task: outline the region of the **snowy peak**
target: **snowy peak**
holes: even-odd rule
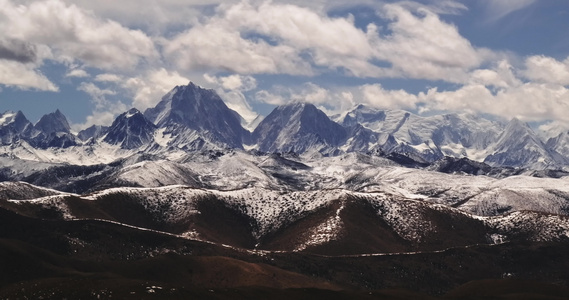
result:
[[[21,133],[25,131],[30,129],[31,122],[27,119],[21,111],[16,112],[8,111],[0,116],[0,128],[8,127],[13,128],[16,132]]]
[[[541,141],[527,123],[522,122],[518,119],[514,117],[507,125],[501,135],[500,135],[496,144],[495,151],[502,151],[510,149],[516,146],[528,144],[529,142],[529,147],[537,146],[539,148],[544,146]]]
[[[136,108],[132,108],[129,110],[124,114],[126,119],[130,118],[135,117],[135,118],[143,114]]]
[[[18,111],[17,113],[7,112],[0,117],[1,122],[0,127],[0,140],[3,145],[11,145],[20,140],[24,140],[30,143],[34,147],[45,149],[51,147],[65,148],[79,144],[77,138],[70,132],[70,128],[66,118],[58,109],[56,112],[45,115],[38,122],[35,126],[25,118],[22,112]]]
[[[141,112],[134,108],[133,108],[128,111],[118,116],[108,130],[107,134],[104,139],[104,141],[110,144],[117,145],[124,149],[134,149],[148,143],[153,140],[154,133],[156,126],[145,117]]]
[[[347,128],[352,128],[359,125],[378,134],[392,136],[398,145],[388,145],[378,144],[386,154],[394,151],[411,155],[427,161],[436,161],[445,155],[457,157],[470,157],[476,160],[481,160],[486,157],[485,150],[490,145],[495,142],[496,137],[503,127],[498,123],[466,114],[449,114],[424,117],[400,110],[383,110],[366,106],[360,104],[350,111],[343,115],[338,117],[338,121]],[[373,144],[373,139],[368,141]]]
[[[60,132],[66,133],[70,133],[70,127],[68,122],[65,116],[57,109],[55,112],[45,115],[35,124],[34,128],[39,131],[47,135]]]
[[[518,119],[514,117],[507,125],[505,129],[499,137],[493,148],[494,152],[485,159],[485,162],[491,165],[532,168],[536,169],[553,168],[566,164],[566,159],[553,150],[548,149],[544,143],[539,138],[535,132],[531,129],[527,123],[522,122]]]
[[[369,107],[362,104],[360,104],[346,114],[341,117],[339,121],[342,125],[347,126],[353,126],[357,124],[365,124],[381,122],[385,121],[386,117],[385,111]]]
[[[20,139],[28,136],[33,127],[32,123],[27,119],[21,111],[16,112],[8,111],[1,115],[0,116],[0,145],[8,145],[12,144]]]
[[[561,133],[557,136],[549,139],[546,144],[546,148],[558,152],[556,153],[565,154],[569,154],[569,132],[567,131]]]
[[[280,106],[274,109],[257,127],[253,133],[253,140],[257,142],[260,151],[267,152],[291,152],[302,153],[311,148],[315,148],[322,152],[331,151],[342,144],[347,137],[347,132],[345,128],[329,119],[327,115],[311,104],[300,102],[294,102],[289,104]]]
[[[529,134],[530,135],[534,135],[533,131],[529,126],[527,123],[523,122],[517,118],[513,118],[506,126],[504,132],[501,136],[523,135]]]
[[[146,110],[144,114],[148,119],[159,127],[173,127],[183,126],[202,134],[215,143],[234,148],[243,148],[243,143],[248,140],[248,136],[250,133],[241,126],[241,122],[235,111],[229,109],[215,91],[201,88],[190,82],[187,86],[178,86],[163,97],[156,107]]]
[[[499,134],[503,129],[503,124],[468,114],[459,114],[453,113],[443,115],[427,117],[424,119],[425,126],[430,133],[430,139],[433,143],[445,156],[460,157],[466,157],[474,160],[481,161],[491,152],[487,152],[495,142]],[[420,126],[422,122],[418,122],[415,126],[417,131],[421,131]]]
[[[362,104],[361,103],[348,112],[338,117],[337,121],[344,126],[349,127],[359,124],[366,128],[376,132],[391,134],[397,133],[409,119],[411,117],[418,117],[406,111],[400,110],[384,110],[367,106]]]
[[[0,126],[5,126],[11,124],[13,121],[14,123],[14,118],[16,115],[16,113],[12,111],[7,111],[0,115]]]

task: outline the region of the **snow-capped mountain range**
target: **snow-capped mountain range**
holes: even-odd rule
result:
[[[355,260],[379,257],[428,261],[425,255],[441,255],[444,263],[462,269],[464,263],[456,258],[467,257],[474,267],[480,262],[471,255],[477,251],[498,261],[527,248],[532,256],[534,246],[551,245],[565,250],[569,237],[569,132],[543,142],[527,124],[515,119],[503,124],[468,114],[449,114],[424,117],[400,110],[382,110],[359,105],[342,115],[328,116],[312,104],[293,102],[276,108],[251,131],[243,128],[241,115],[228,108],[215,92],[190,84],[186,86],[177,86],[154,107],[142,112],[134,108],[119,115],[109,127],[93,126],[78,133],[72,132],[66,118],[59,110],[44,116],[34,125],[20,112],[6,112],[0,116],[0,213],[5,224],[4,236],[33,245],[55,245],[71,257],[92,258],[104,252],[115,260],[117,251],[108,241],[112,241],[122,250],[135,234],[143,241],[172,240],[172,246],[136,244],[123,252],[125,261],[178,251],[191,258],[197,248],[185,248],[187,243],[229,251],[271,264],[274,257],[291,255],[290,265],[299,266],[298,259],[312,257]],[[522,255],[520,269],[538,264]],[[500,267],[492,278],[510,274],[510,268]],[[548,265],[535,276],[554,273]],[[126,238],[118,238],[124,230],[130,232]],[[216,251],[203,253],[210,256],[221,255]],[[446,280],[449,268],[441,267]],[[370,268],[374,279],[378,268]]]
[[[74,134],[65,117],[58,111],[44,116],[34,125],[20,112],[7,112],[0,116],[0,213],[12,213],[26,218],[70,222],[104,222],[137,230],[257,253],[315,253],[323,255],[347,255],[370,256],[389,253],[411,255],[425,251],[437,252],[508,243],[566,243],[569,239],[569,175],[564,168],[569,165],[565,155],[567,133],[544,143],[528,125],[515,119],[503,124],[466,114],[451,114],[423,117],[404,111],[380,110],[360,105],[345,114],[330,117],[312,104],[295,102],[280,106],[262,120],[252,132],[243,128],[239,114],[227,107],[216,93],[191,84],[173,89],[154,107],[142,112],[134,108],[118,116],[109,127],[95,126]],[[88,242],[81,237],[66,237],[78,252]]]
[[[178,86],[164,96],[158,104],[142,113],[134,108],[118,116],[110,127],[93,126],[76,134],[72,133],[65,117],[59,110],[44,116],[34,125],[20,112],[6,112],[0,116],[0,153],[14,158],[53,163],[65,162],[80,165],[107,163],[138,153],[157,154],[176,157],[188,152],[209,150],[222,152],[226,149],[255,150],[268,153],[284,153],[291,152],[304,156],[335,156],[352,152],[365,153],[402,154],[417,161],[431,163],[448,156],[483,162],[495,167],[508,167],[534,169],[561,169],[569,165],[568,133],[564,133],[547,141],[542,141],[528,125],[516,119],[504,124],[468,114],[449,114],[424,117],[400,110],[382,110],[359,105],[346,113],[330,117],[310,103],[294,102],[277,107],[251,132],[242,127],[240,114],[228,108],[219,96],[212,90],[204,89],[192,83],[186,86]]]

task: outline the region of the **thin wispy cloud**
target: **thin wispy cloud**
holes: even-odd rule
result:
[[[516,11],[521,10],[531,5],[537,1],[535,0],[484,0],[484,4],[486,5],[487,21],[490,22],[494,22]]]

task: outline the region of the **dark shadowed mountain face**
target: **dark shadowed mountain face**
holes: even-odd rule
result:
[[[124,149],[135,149],[152,141],[154,132],[156,126],[152,123],[140,112],[137,109],[133,108],[131,110],[118,116],[110,127],[104,139],[105,142],[115,145],[119,145]]]
[[[277,107],[261,122],[253,132],[252,139],[258,143],[260,151],[269,152],[291,152],[302,153],[310,149],[320,150],[321,152],[332,150],[342,144],[347,137],[346,129],[331,120],[321,111],[311,104],[299,102],[289,104]]]
[[[47,135],[46,135],[41,138],[38,138],[33,141],[33,145],[38,148],[44,149],[53,148],[66,148],[78,145],[79,143],[78,138],[73,135],[74,134],[68,133],[57,132],[53,132]]]
[[[67,148],[81,144],[79,140],[75,135],[71,133],[69,124],[66,117],[57,109],[55,112],[45,115],[34,125],[34,129],[31,136],[30,143],[35,147],[43,149],[52,148]]]
[[[81,131],[77,134],[77,137],[83,141],[87,141],[92,138],[96,139],[102,136],[106,133],[109,128],[108,126],[94,125],[91,126]]]
[[[70,127],[68,122],[65,116],[57,109],[55,112],[45,115],[35,124],[34,128],[39,131],[47,135],[58,132],[69,133],[70,131]]]
[[[247,140],[250,133],[242,127],[240,121],[235,112],[228,108],[220,97],[212,90],[204,89],[191,83],[186,86],[178,86],[164,96],[157,106],[146,110],[144,114],[148,119],[159,127],[173,127],[184,126],[212,138],[214,143],[220,143],[228,147],[237,148],[243,148],[243,142]]]

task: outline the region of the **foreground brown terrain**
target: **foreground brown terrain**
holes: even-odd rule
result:
[[[418,253],[395,253],[374,256],[356,255],[323,255],[314,253],[254,251],[190,240],[162,233],[142,230],[102,221],[49,221],[26,217],[3,209],[0,212],[0,261],[2,268],[0,275],[0,295],[2,299],[105,299],[109,298],[124,299],[322,299],[568,299],[569,244],[560,242],[540,243],[510,243],[492,246],[458,247],[442,251],[426,251]]]

